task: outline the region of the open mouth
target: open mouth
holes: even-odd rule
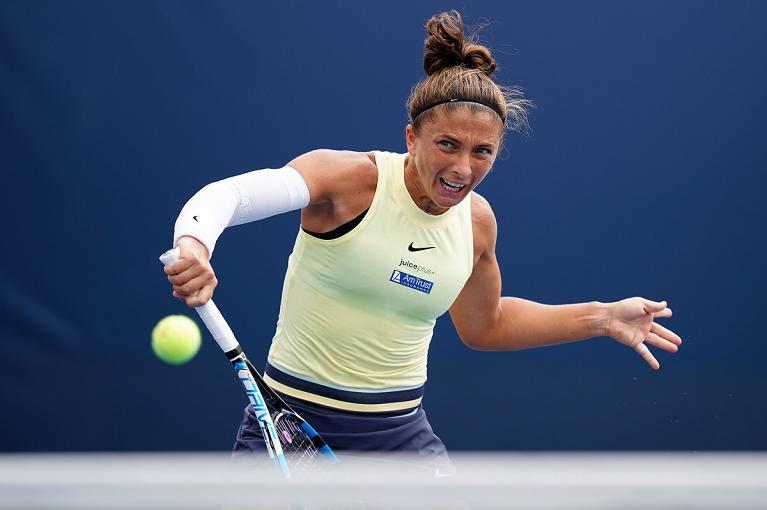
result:
[[[450,193],[458,193],[467,185],[465,184],[454,183],[446,180],[444,178],[440,177],[439,180],[441,185],[443,189]]]

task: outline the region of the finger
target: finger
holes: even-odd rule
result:
[[[653,333],[649,333],[646,338],[645,341],[649,344],[669,352],[677,352],[679,347],[675,344]]]
[[[654,314],[655,318],[668,318],[672,316],[672,311],[670,308],[666,308]]]
[[[172,285],[176,286],[180,286],[197,277],[206,272],[206,267],[193,265],[188,267],[187,269],[179,273],[172,275],[168,275],[167,279]]]
[[[167,265],[163,268],[166,274],[171,275],[175,275],[179,274],[183,272],[193,265],[197,261],[192,257],[185,257],[180,259],[172,264]]]
[[[657,370],[661,367],[659,363],[649,350],[643,343],[639,343],[634,349],[654,370]]]
[[[655,334],[664,339],[677,345],[682,345],[682,339],[676,334],[672,331],[666,328],[659,324],[653,322],[651,326],[650,331]]]
[[[197,293],[191,295],[181,294],[173,290],[173,297],[183,302],[190,307],[195,308],[202,305],[206,303],[211,299],[212,295],[212,286],[207,286]]]
[[[207,285],[213,285],[217,284],[214,277],[206,273],[204,273],[188,281],[182,285],[175,285],[174,290],[181,295],[188,296],[199,292]]]
[[[665,309],[667,305],[666,301],[656,302],[650,300],[644,299],[643,302],[645,308],[645,312],[650,313],[656,313],[660,312]]]
[[[187,297],[185,301],[188,306],[195,308],[201,306],[205,304],[211,299],[213,292],[214,285],[206,285],[197,294]]]

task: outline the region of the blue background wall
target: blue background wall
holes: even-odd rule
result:
[[[479,190],[493,203],[499,224],[498,254],[504,276],[504,293],[552,303],[618,299],[636,294],[669,301],[676,315],[665,323],[686,339],[680,354],[657,353],[663,369],[653,373],[635,353],[606,339],[517,353],[477,353],[460,344],[447,317],[440,319],[430,353],[430,377],[425,404],[436,431],[451,449],[764,449],[767,444],[767,382],[764,369],[764,250],[767,92],[767,4],[760,2],[317,2],[39,2],[0,2],[0,223],[0,451],[229,449],[246,400],[229,366],[212,341],[186,366],[170,367],[152,357],[149,330],[162,315],[192,312],[173,299],[156,257],[170,245],[174,218],[187,198],[206,183],[251,169],[280,165],[313,147],[404,151],[405,98],[420,76],[424,20],[437,11],[458,7],[469,22],[492,21],[484,36],[502,66],[498,81],[520,85],[535,102],[531,137],[510,136],[506,153]],[[221,283],[215,296],[255,363],[262,365],[276,319],[282,276],[298,223],[297,212],[224,232],[213,261]],[[499,419],[509,433],[501,439],[491,432]],[[483,406],[480,412],[468,410],[461,398]]]

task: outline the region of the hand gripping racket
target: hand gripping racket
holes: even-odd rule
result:
[[[282,398],[269,387],[247,358],[230,327],[212,300],[195,309],[213,337],[232,364],[244,388],[260,427],[270,457],[275,460],[286,476],[290,476],[291,471],[303,471],[324,459],[336,461],[334,453],[314,429],[284,402]],[[179,249],[175,248],[160,255],[160,261],[166,266],[179,260]]]

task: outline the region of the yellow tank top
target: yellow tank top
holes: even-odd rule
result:
[[[349,232],[336,239],[322,240],[299,229],[284,281],[279,318],[268,358],[267,382],[283,393],[323,405],[357,411],[389,411],[411,408],[420,403],[420,394],[407,391],[422,388],[427,376],[427,353],[436,319],[451,306],[471,273],[473,264],[473,244],[470,197],[440,215],[430,215],[418,208],[404,185],[404,154],[375,152],[378,174],[376,191],[370,207],[361,222]],[[394,397],[381,401],[378,394],[388,394]]]

